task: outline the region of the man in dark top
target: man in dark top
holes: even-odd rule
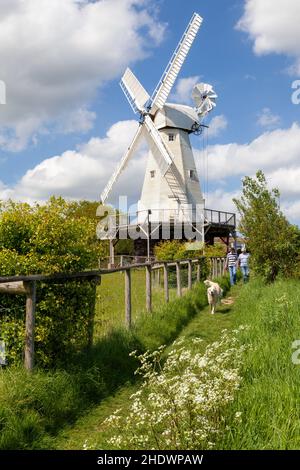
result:
[[[228,252],[225,265],[225,269],[228,270],[229,270],[230,278],[230,282],[232,286],[236,284],[237,264],[237,255],[233,246],[232,246],[229,253]]]

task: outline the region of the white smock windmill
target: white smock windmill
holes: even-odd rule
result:
[[[195,13],[174,52],[154,92],[151,97],[140,83],[131,70],[127,68],[121,80],[120,85],[134,112],[140,116],[138,130],[126,152],[101,195],[101,200],[104,205],[118,178],[134,155],[139,145],[141,139],[146,139],[149,147],[149,152],[141,197],[138,206],[138,219],[142,224],[151,210],[151,221],[178,221],[182,222],[194,219],[197,206],[197,214],[202,207],[202,218],[204,211],[204,202],[191,145],[189,135],[201,131],[203,118],[215,107],[215,100],[217,96],[210,85],[204,84],[199,84],[194,87],[193,96],[196,108],[184,105],[167,103],[168,97],[202,23],[202,19],[199,14]]]

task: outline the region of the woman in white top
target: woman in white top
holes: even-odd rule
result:
[[[250,255],[247,251],[246,247],[243,247],[242,249],[242,253],[239,255],[238,260],[238,266],[239,266],[241,270],[243,275],[243,279],[244,283],[248,282],[249,280],[250,271],[249,268],[249,259]]]

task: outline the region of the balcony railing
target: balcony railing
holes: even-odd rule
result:
[[[209,209],[199,210],[187,208],[178,210],[172,209],[156,209],[149,211],[140,211],[133,213],[110,215],[105,220],[108,226],[112,227],[124,227],[136,225],[142,225],[164,223],[168,224],[193,223],[204,223],[205,226],[212,224],[236,227],[236,215],[233,213]]]
[[[206,224],[214,224],[232,226],[236,227],[236,214],[227,212],[208,209],[205,209],[205,220]]]

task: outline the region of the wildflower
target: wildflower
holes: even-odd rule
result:
[[[136,358],[140,361],[140,367],[136,372],[143,377],[144,381],[139,391],[130,397],[131,403],[129,414],[125,416],[119,414],[119,410],[103,422],[114,431],[114,435],[108,442],[116,448],[153,449],[213,449],[215,439],[224,423],[224,419],[222,415],[224,407],[234,399],[234,394],[240,385],[241,379],[239,372],[242,355],[246,349],[245,345],[240,345],[237,337],[242,330],[240,329],[231,334],[225,329],[220,340],[208,346],[203,354],[193,352],[185,346],[184,338],[174,343],[168,356],[163,365],[162,356],[166,346],[159,347],[157,351],[144,353]],[[203,340],[196,338],[192,345],[198,344]],[[242,420],[240,411],[236,416],[236,420]]]

